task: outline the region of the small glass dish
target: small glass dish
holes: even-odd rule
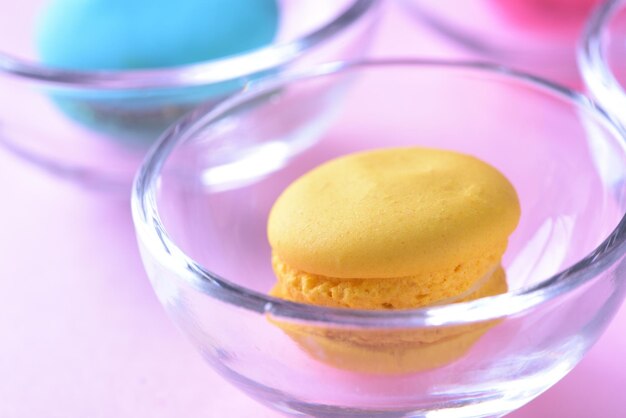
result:
[[[115,190],[127,193],[137,168],[149,145],[171,124],[183,114],[201,104],[212,105],[261,77],[292,67],[330,60],[362,57],[371,40],[380,0],[341,0],[320,6],[317,0],[278,0],[280,17],[278,33],[274,43],[253,51],[220,59],[175,67],[121,71],[74,71],[47,67],[38,60],[33,41],[41,9],[51,0],[37,0],[7,4],[6,13],[0,13],[0,88],[4,98],[0,103],[0,144],[4,149],[50,173],[71,179],[90,189]]]
[[[594,6],[603,0],[476,0],[461,2],[450,0],[437,1],[421,0],[400,0],[409,12],[423,25],[427,26],[460,48],[471,56],[500,63],[557,81],[578,88],[581,84],[576,65],[576,46],[586,19],[590,14]]]
[[[588,91],[593,97],[624,124],[626,123],[626,0],[609,0],[596,10],[588,22],[578,53],[580,71]]]
[[[544,80],[488,64],[408,59],[328,64],[297,74],[284,74],[232,98],[207,113],[199,110],[168,130],[147,157],[134,183],[132,202],[133,217],[145,267],[161,304],[216,371],[250,396],[290,416],[393,417],[409,416],[456,417],[500,416],[522,406],[565,376],[581,359],[608,324],[625,296],[626,204],[626,144],[623,130],[585,96]],[[518,191],[522,209],[521,222],[512,236],[502,264],[508,276],[509,292],[499,296],[414,310],[368,311],[326,308],[287,302],[266,295],[275,282],[266,234],[267,215],[277,196],[297,177],[330,158],[357,151],[396,146],[425,146],[455,150],[477,156],[502,171]],[[481,335],[468,345],[450,340],[463,354],[418,372],[366,372],[345,370],[342,364],[316,360],[315,344],[320,334],[332,330],[337,335],[370,336],[463,334],[481,327]],[[409,349],[438,351],[438,344],[414,342]],[[306,329],[298,344],[287,334]],[[338,84],[345,89],[340,102],[333,98]]]

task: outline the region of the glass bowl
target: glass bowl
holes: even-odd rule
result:
[[[149,145],[171,124],[183,114],[202,104],[210,106],[261,77],[287,68],[330,60],[361,57],[369,44],[380,0],[342,0],[321,5],[315,0],[279,0],[280,22],[275,42],[263,48],[225,58],[176,67],[121,71],[72,71],[48,67],[40,63],[35,52],[34,41],[38,17],[48,0],[35,0],[26,2],[5,2],[0,18],[0,87],[5,99],[0,102],[0,144],[4,149],[53,174],[71,179],[91,189],[114,190],[128,193],[135,172]]]
[[[145,160],[134,184],[132,202],[134,222],[145,267],[161,304],[215,370],[251,397],[291,416],[438,417],[498,417],[523,405],[565,376],[600,336],[624,298],[626,144],[623,130],[589,99],[558,85],[490,64],[417,60],[389,60],[328,64],[300,73],[283,75],[232,98],[208,112],[198,110],[167,131]],[[328,159],[355,151],[396,146],[425,146],[456,150],[476,156],[500,169],[517,188],[523,213],[503,260],[510,292],[470,302],[435,306],[416,310],[370,311],[325,308],[288,302],[266,295],[275,281],[266,234],[268,211],[279,194],[298,176]],[[454,348],[456,354],[434,366],[408,372],[364,371],[344,368],[350,357],[325,356],[333,335],[386,339],[409,335],[433,337],[432,342],[409,341],[406,350],[424,350],[424,356],[438,356],[439,349]],[[337,83],[345,88],[341,102],[333,99]],[[452,337],[441,343],[440,335]]]
[[[589,93],[609,111],[614,113],[622,123],[626,122],[626,28],[626,1],[618,0],[609,0],[597,9],[587,24],[578,54],[580,70]]]
[[[406,8],[419,22],[435,31],[470,55],[496,62],[546,77],[573,87],[579,87],[581,83],[576,64],[576,46],[586,20],[595,5],[603,0],[476,0],[461,2],[450,0],[439,1],[419,0],[400,0]]]

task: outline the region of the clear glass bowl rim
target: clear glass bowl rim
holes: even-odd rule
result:
[[[626,93],[616,78],[611,69],[604,51],[602,40],[608,26],[615,15],[625,4],[625,0],[608,0],[597,6],[587,22],[580,40],[577,55],[580,71],[584,81],[590,93],[601,102],[613,102],[617,104],[626,105]],[[611,111],[615,110],[607,106],[607,110]]]
[[[626,132],[605,110],[585,95],[541,78],[518,71],[484,62],[402,58],[327,63],[307,70],[281,74],[232,97],[206,113],[199,110],[188,115],[166,131],[148,153],[134,180],[131,201],[133,219],[138,239],[158,261],[175,271],[177,276],[205,295],[239,307],[277,318],[336,325],[369,328],[433,327],[474,323],[520,314],[560,296],[574,291],[614,264],[626,251],[626,216],[623,216],[615,230],[594,250],[575,264],[536,285],[504,294],[461,303],[434,306],[410,310],[380,311],[331,308],[295,303],[276,298],[242,287],[214,274],[187,255],[171,240],[160,218],[156,196],[162,166],[175,148],[191,138],[206,125],[234,107],[281,86],[307,79],[349,71],[378,67],[401,66],[436,68],[440,71],[468,71],[499,76],[523,83],[532,88],[553,94],[599,122],[626,146]]]
[[[141,70],[117,71],[76,71],[51,68],[38,63],[18,58],[0,51],[0,75],[4,74],[39,83],[74,89],[109,90],[162,88],[171,88],[203,85],[225,81],[266,70],[278,68],[292,61],[314,47],[331,40],[337,35],[357,22],[363,17],[375,11],[381,0],[352,0],[350,6],[334,19],[299,38],[289,42],[267,46],[249,53],[245,53],[218,60],[214,60],[175,67]]]

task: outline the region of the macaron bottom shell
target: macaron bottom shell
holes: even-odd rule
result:
[[[249,82],[264,76],[268,72],[261,72],[251,77],[239,80],[231,80],[205,86],[170,89],[160,89],[128,91],[96,91],[58,90],[46,93],[56,108],[72,121],[94,132],[126,146],[142,148],[151,144],[171,125],[183,115],[200,106],[211,106],[216,104],[245,87]]]
[[[419,328],[413,329],[353,329],[303,325],[271,320],[296,342],[301,348],[313,358],[324,363],[337,368],[359,373],[376,374],[401,374],[421,372],[445,366],[463,357],[481,337],[499,322],[497,320],[460,326]],[[506,275],[502,267],[498,267],[479,289],[462,300],[466,301],[506,293],[507,289]]]

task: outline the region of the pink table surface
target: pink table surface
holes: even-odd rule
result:
[[[0,152],[0,187],[3,191],[0,225],[0,418],[137,417],[278,417],[275,413],[247,398],[216,375],[172,325],[156,300],[141,265],[136,247],[127,200],[89,193],[45,175]],[[519,411],[512,413],[511,418],[552,417],[589,417],[622,418],[626,416],[626,366],[621,360],[626,352],[626,308],[622,308],[604,336],[575,370],[552,389]],[[413,27],[410,20],[395,10],[385,16],[374,54],[378,56],[425,53],[444,55],[450,53]]]

